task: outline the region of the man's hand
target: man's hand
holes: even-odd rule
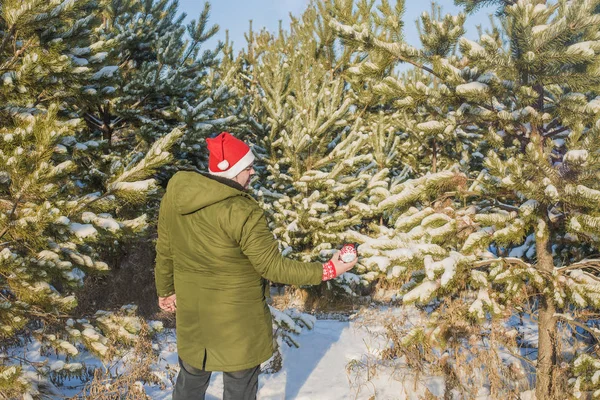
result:
[[[158,300],[159,307],[163,310],[169,312],[175,312],[176,310],[176,294],[166,297],[159,297]]]
[[[340,252],[338,249],[333,255],[331,259],[331,261],[333,264],[335,268],[336,273],[336,277],[350,270],[354,267],[358,260],[358,256],[352,261],[347,263],[342,261],[340,258]]]

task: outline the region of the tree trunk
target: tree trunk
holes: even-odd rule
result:
[[[110,104],[106,104],[104,108],[99,105],[99,111],[102,119],[103,125],[102,124],[103,139],[107,141],[108,148],[107,150],[111,148],[112,142],[112,136],[113,130],[111,124]]]
[[[437,172],[437,155],[438,151],[437,146],[437,142],[435,138],[433,139],[432,148],[432,172],[435,173]]]
[[[556,373],[557,371],[557,328],[555,316],[555,306],[552,294],[554,289],[550,287],[548,292],[540,295],[538,322],[539,337],[536,376],[536,398],[541,400],[558,398]],[[536,241],[537,261],[537,268],[544,273],[552,274],[554,267],[547,228],[542,232],[537,232],[538,235],[543,235],[543,239],[537,236]]]

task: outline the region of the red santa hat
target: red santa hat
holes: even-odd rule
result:
[[[206,140],[209,153],[209,173],[213,175],[220,176],[225,178],[232,179],[236,176],[243,170],[251,165],[255,158],[248,145],[233,136],[227,132],[223,132],[214,138],[207,138]]]

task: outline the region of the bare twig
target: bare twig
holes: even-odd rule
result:
[[[487,260],[478,261],[473,263],[472,266],[473,268],[477,268],[490,265],[498,262],[502,262],[506,264],[512,265],[516,265],[527,268],[531,267],[531,265],[525,262],[518,258],[512,257],[506,257],[502,258],[498,258]]]
[[[18,205],[18,204],[21,199],[21,195],[19,195],[15,201],[13,205],[13,207],[8,217],[8,220],[11,221],[14,219],[14,214]],[[0,239],[7,233],[11,225],[10,221],[0,233]]]
[[[592,335],[596,341],[600,343],[600,332],[597,330],[595,330],[582,323],[577,321],[570,317],[563,314],[555,313],[554,317],[562,320],[571,325],[577,326],[578,327],[586,331]]]

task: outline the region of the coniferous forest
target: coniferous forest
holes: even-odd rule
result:
[[[297,335],[327,304],[397,308],[412,307],[421,313],[423,322],[412,327],[386,323],[388,344],[379,361],[406,363],[417,372],[443,378],[445,399],[475,399],[482,388],[491,399],[520,398],[522,380],[538,399],[600,398],[600,156],[600,0],[455,0],[464,12],[449,16],[426,4],[418,22],[421,43],[415,47],[404,40],[404,0],[315,0],[276,33],[248,28],[245,45],[237,51],[227,39],[210,49],[205,43],[220,29],[210,21],[210,4],[189,24],[174,0],[0,0],[0,399],[53,398],[67,382],[83,382],[78,399],[147,399],[143,385],[159,385],[151,363],[157,339],[174,326],[173,317],[159,312],[153,285],[154,252],[158,206],[169,178],[178,170],[206,171],[208,156],[205,139],[226,130],[250,144],[257,161],[251,192],[264,209],[283,254],[296,260],[325,262],[342,243],[357,243],[360,260],[354,270],[315,288],[284,288],[285,296],[306,307],[271,306],[278,346],[296,346]],[[493,5],[493,23],[474,41],[466,38],[464,24],[476,9]],[[126,356],[135,368],[117,373],[109,367]],[[265,372],[277,372],[282,366],[277,353]],[[36,358],[22,348],[34,345],[38,350]]]

